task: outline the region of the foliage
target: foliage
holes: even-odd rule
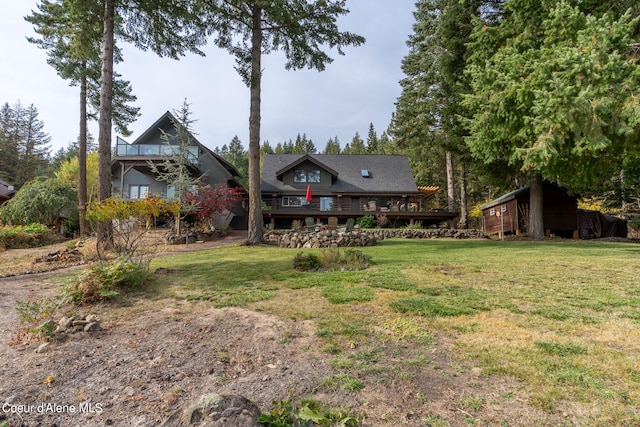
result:
[[[305,271],[317,271],[320,267],[320,262],[317,255],[312,253],[297,253],[293,260],[293,266],[296,270]]]
[[[344,0],[321,0],[305,1],[289,0],[277,2],[255,2],[248,4],[237,0],[231,1],[214,0],[206,3],[202,15],[202,25],[207,34],[214,34],[214,41],[218,47],[228,50],[235,58],[237,72],[250,90],[249,139],[249,198],[248,243],[257,244],[262,243],[263,229],[263,218],[261,210],[260,179],[260,95],[263,70],[261,60],[263,54],[282,50],[286,58],[285,69],[300,69],[305,67],[322,71],[333,59],[324,51],[325,47],[336,49],[339,54],[344,54],[343,47],[352,45],[357,46],[364,43],[364,38],[352,33],[339,31],[336,19],[348,13]]]
[[[244,198],[244,191],[242,187],[229,188],[225,183],[219,183],[212,187],[206,186],[200,182],[198,190],[193,192],[189,191],[184,194],[184,198],[187,202],[187,206],[193,207],[191,213],[194,213],[198,219],[205,221],[213,228],[215,216],[222,215],[231,211],[237,203],[241,202]]]
[[[638,43],[638,18],[633,19],[630,15],[617,16],[612,12],[598,15],[597,10],[584,11],[565,2],[507,2],[509,15],[496,25],[478,25],[471,46],[474,53],[467,68],[474,92],[466,97],[465,104],[474,113],[468,124],[471,134],[467,141],[474,155],[486,163],[505,162],[524,171],[532,170],[553,181],[559,180],[574,189],[590,188],[627,169],[627,162],[639,158],[638,145],[631,142],[637,138],[637,127],[640,116],[637,100],[640,74],[636,56],[630,48]]]
[[[204,175],[194,177],[191,171],[192,165],[198,161],[198,153],[191,150],[196,143],[191,131],[194,121],[191,117],[190,105],[185,99],[179,111],[173,111],[178,118],[170,117],[175,131],[169,133],[162,131],[161,138],[166,147],[166,151],[170,154],[162,161],[158,163],[148,160],[148,166],[155,176],[157,181],[163,181],[174,187],[174,194],[173,199],[177,202],[179,209],[175,214],[175,222],[176,234],[180,235],[180,214],[187,214],[197,207],[197,201],[186,198],[186,194],[199,186]]]
[[[27,328],[27,332],[46,339],[52,339],[56,325],[53,320],[53,316],[56,310],[62,305],[62,299],[52,299],[48,297],[44,297],[39,300],[25,301],[16,301],[16,310],[18,313],[20,323]]]
[[[328,271],[336,271],[363,270],[369,267],[372,258],[358,250],[352,249],[341,250],[337,248],[331,248],[329,249],[324,249],[317,255],[314,253],[298,253],[294,258],[293,265],[296,270],[305,271],[315,271],[319,270]]]
[[[269,414],[261,414],[258,421],[263,424],[270,427],[309,427],[313,426],[314,420],[318,420],[322,419],[321,415],[309,410],[306,406],[297,411],[291,404],[291,399],[288,400],[272,401],[272,408]]]
[[[86,92],[83,101],[94,110],[88,116],[95,118],[99,105],[99,98],[101,67],[101,44],[103,33],[102,23],[104,7],[102,2],[75,0],[59,2],[43,1],[38,4],[38,11],[24,18],[34,26],[34,30],[41,38],[28,37],[29,41],[47,52],[47,63],[55,69],[59,76],[75,85],[82,85],[82,80],[86,81]],[[128,81],[120,79],[116,72],[113,82],[113,121],[118,132],[126,136],[131,135],[127,125],[135,121],[138,116],[139,108],[126,105],[136,100]],[[121,62],[123,57],[120,50],[116,44],[114,55],[115,62]]]
[[[47,165],[50,136],[44,132],[44,124],[38,117],[38,109],[32,104],[25,108],[18,100],[12,107],[6,102],[0,109],[0,178],[19,188],[39,175]]]
[[[372,215],[364,215],[366,216],[359,217],[356,219],[356,223],[361,227],[359,228],[375,228],[376,226],[376,218]]]
[[[148,269],[143,263],[133,262],[130,258],[122,257],[112,262],[94,264],[77,277],[66,284],[63,288],[63,293],[65,300],[76,305],[91,304],[117,297],[121,292],[135,290],[146,283],[149,276]]]
[[[640,239],[640,215],[634,215],[628,222],[627,224],[629,229],[629,233],[632,237],[636,239]]]
[[[67,183],[75,188],[78,186],[79,174],[79,164],[78,157],[74,156],[65,161],[60,164],[59,168],[55,173],[55,177],[59,180]],[[92,201],[97,199],[98,172],[98,155],[95,151],[87,154],[87,186],[88,200]]]
[[[95,201],[89,204],[87,211],[87,218],[94,224],[101,222],[108,222],[112,224],[110,240],[118,253],[130,257],[136,254],[144,236],[150,229],[154,219],[162,216],[177,215],[181,206],[175,201],[167,201],[156,195],[149,196],[144,199],[135,199],[126,201],[116,195],[101,202]]]
[[[14,197],[0,207],[0,220],[5,223],[18,224],[25,224],[38,223],[52,225],[61,218],[77,220],[77,194],[74,187],[57,179],[40,177],[26,184],[16,193]]]
[[[34,224],[36,223],[24,226],[0,226],[0,249],[6,249],[27,248],[46,245],[53,241],[51,230],[46,226],[42,224]]]

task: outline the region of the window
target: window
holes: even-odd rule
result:
[[[294,170],[293,179],[294,183],[319,183],[321,178],[320,170],[306,170],[298,169]]]
[[[139,185],[135,184],[137,185],[130,185],[129,188],[129,198],[132,199],[141,199],[146,198],[149,194],[149,185]]]
[[[284,196],[282,199],[282,206],[285,207],[291,207],[300,206],[307,203],[305,199],[302,197],[294,197]]]
[[[332,211],[333,209],[333,198],[331,197],[320,197],[320,210],[323,211]]]
[[[167,198],[174,198],[175,196],[175,186],[170,184],[168,185],[167,186],[167,190],[166,194]]]

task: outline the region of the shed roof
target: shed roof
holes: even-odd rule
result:
[[[261,192],[275,192],[298,191],[299,188],[283,184],[279,177],[294,166],[306,160],[312,162],[333,175],[334,181],[330,188],[331,193],[360,193],[377,194],[390,193],[417,194],[418,190],[406,156],[400,155],[329,154],[265,154],[263,159]],[[366,169],[369,173],[369,177],[364,177],[361,172]]]

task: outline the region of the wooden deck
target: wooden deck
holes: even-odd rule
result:
[[[328,224],[328,217],[337,217],[340,224],[345,224],[348,218],[356,218],[367,215],[385,215],[391,223],[397,226],[408,225],[412,225],[419,221],[425,227],[451,221],[460,214],[456,212],[449,212],[442,210],[434,210],[422,212],[418,211],[393,211],[381,209],[371,210],[340,210],[322,211],[315,209],[304,207],[294,207],[290,208],[286,208],[263,210],[264,224],[272,224],[277,228],[290,228],[291,224],[293,220],[303,220],[308,217],[313,217],[316,223]]]

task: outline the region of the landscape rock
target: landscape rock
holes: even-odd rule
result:
[[[415,239],[449,238],[462,239],[484,239],[489,237],[481,231],[473,229],[383,229],[343,231],[331,230],[333,231],[304,232],[275,230],[265,233],[264,242],[275,244],[282,248],[320,248],[343,247],[359,247],[375,245],[380,240],[396,238]]]
[[[257,406],[245,397],[236,395],[221,395],[213,393],[202,396],[198,402],[184,409],[175,412],[161,425],[164,427],[187,427],[191,426],[206,427],[221,427],[225,426],[244,427],[257,427],[260,425],[258,421],[261,412]]]

